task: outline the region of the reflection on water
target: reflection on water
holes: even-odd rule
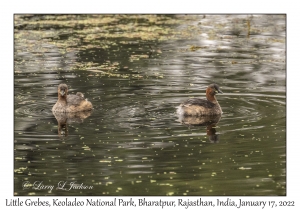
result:
[[[286,81],[285,46],[286,34],[285,15],[15,15],[14,85],[14,195],[208,195],[286,195]],[[191,97],[205,97],[203,90],[211,83],[217,83],[224,94],[217,99],[223,110],[222,118],[177,118],[176,107],[184,100]],[[52,114],[51,109],[57,100],[57,85],[67,82],[70,95],[82,91],[93,104],[93,113],[61,114]],[[21,184],[25,181],[56,185],[61,181],[82,183],[94,189],[73,191],[23,189]]]
[[[221,118],[221,115],[214,115],[196,116],[191,116],[179,115],[179,121],[183,124],[187,125],[200,126],[206,126],[206,132],[209,139],[212,143],[217,143],[219,140],[219,134],[216,134],[216,127]]]
[[[92,112],[91,110],[89,111],[85,111],[69,113],[59,112],[52,112],[56,119],[58,124],[58,135],[60,136],[67,137],[68,135],[68,131],[67,124],[74,123],[82,123],[84,119],[90,116]]]

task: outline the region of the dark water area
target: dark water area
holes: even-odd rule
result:
[[[21,195],[157,195],[209,195],[253,195],[257,196],[286,195],[286,15],[14,15],[14,195]],[[176,107],[183,101],[191,97],[205,98],[205,88],[212,83],[217,83],[224,93],[216,95],[224,113],[211,124],[198,125],[203,119],[196,118],[182,119],[176,113]],[[69,93],[82,92],[95,107],[91,112],[75,115],[55,116],[50,110],[57,100],[57,86],[65,82],[69,87]],[[71,182],[84,185],[87,189],[62,190],[56,187],[64,182],[67,189]],[[51,191],[48,186],[56,186]]]

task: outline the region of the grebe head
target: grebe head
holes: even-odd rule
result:
[[[212,101],[210,102],[216,101],[215,95],[218,93],[222,93],[220,94],[224,93],[222,92],[217,84],[212,84],[208,86],[206,90],[206,96],[208,101]]]
[[[58,87],[58,96],[61,97],[66,97],[66,96],[68,92],[68,86],[65,84],[60,84]]]

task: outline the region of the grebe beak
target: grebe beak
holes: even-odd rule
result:
[[[60,93],[63,97],[65,95],[65,91],[63,89],[61,92],[60,90]]]
[[[224,93],[220,90],[216,90],[216,93],[220,93],[222,94]]]

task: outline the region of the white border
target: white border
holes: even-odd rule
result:
[[[2,136],[1,141],[1,184],[0,203],[1,209],[13,209],[15,208],[5,206],[5,199],[12,199],[13,198],[13,144],[14,120],[12,116],[14,112],[13,93],[13,13],[123,13],[184,13],[239,13],[287,13],[287,178],[287,196],[271,197],[248,197],[247,200],[294,200],[299,208],[300,204],[296,197],[299,187],[298,175],[299,173],[299,158],[297,154],[299,151],[299,138],[296,131],[299,130],[298,115],[299,102],[298,97],[299,92],[298,81],[300,69],[298,66],[300,45],[299,44],[299,20],[298,4],[294,1],[286,2],[270,0],[264,1],[259,0],[245,1],[236,0],[234,1],[199,1],[194,0],[176,1],[163,1],[159,0],[143,1],[139,0],[129,1],[116,0],[102,1],[61,1],[56,0],[48,1],[38,1],[34,0],[18,1],[2,1],[0,8],[0,21],[1,31],[0,36],[1,48],[0,52],[1,64],[1,76],[2,101],[0,106],[4,114],[0,128]],[[44,200],[52,200],[53,197],[49,198],[43,197]],[[211,197],[212,201],[219,197]],[[156,200],[158,197],[147,198]],[[204,199],[210,199],[210,197],[204,197]],[[239,199],[239,197],[235,197],[232,199]],[[172,197],[166,199],[172,199]]]

